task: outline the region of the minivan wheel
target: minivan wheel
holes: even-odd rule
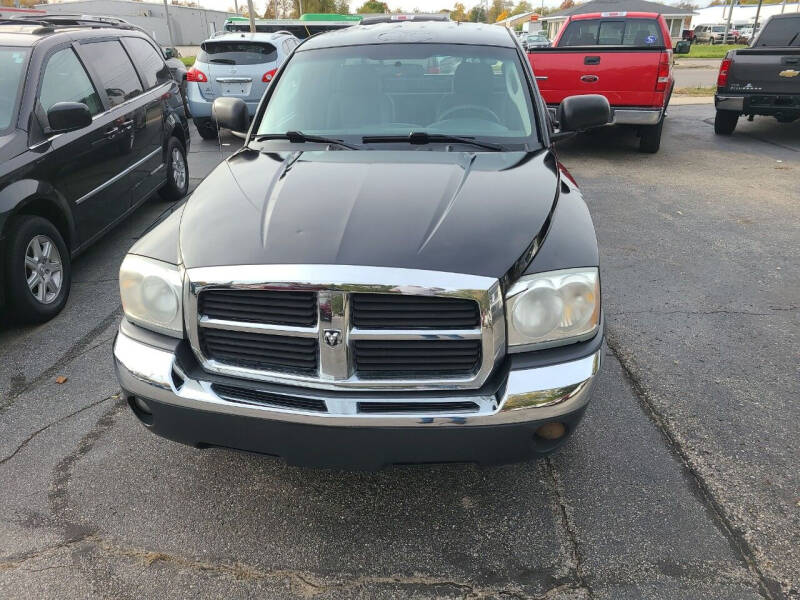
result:
[[[12,233],[8,243],[6,270],[8,297],[9,302],[16,315],[24,321],[36,323],[48,321],[57,315],[63,308],[69,296],[71,280],[71,265],[69,252],[60,233],[50,221],[38,216],[24,215],[15,218],[9,229]]]
[[[167,149],[167,162],[166,166],[167,176],[167,182],[159,191],[160,196],[165,200],[170,201],[176,201],[184,197],[188,193],[189,178],[188,165],[184,148],[180,141],[173,136],[169,141]]]
[[[204,118],[194,118],[193,121],[201,137],[206,140],[218,139],[218,130],[216,124],[212,119]]]
[[[717,110],[716,113],[714,125],[715,134],[720,135],[731,135],[735,129],[740,115],[737,112],[725,110]]]

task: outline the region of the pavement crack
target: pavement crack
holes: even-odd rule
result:
[[[544,461],[546,473],[551,481],[557,503],[560,519],[568,537],[570,554],[573,570],[573,575],[578,587],[586,591],[589,598],[594,598],[593,591],[584,574],[583,559],[580,549],[577,535],[572,518],[572,510],[567,501],[565,492],[558,473],[550,457],[545,457]]]
[[[646,310],[628,311],[620,311],[619,315],[649,314],[670,315],[674,314],[695,315],[704,315],[727,314],[742,316],[770,316],[775,312],[796,312],[800,307],[793,306],[789,307],[769,307],[770,312],[757,312],[740,310],[722,309],[703,311],[677,310],[671,310],[667,311],[650,309]]]
[[[122,308],[120,304],[115,310],[101,321],[91,330],[83,336],[66,352],[49,367],[30,381],[17,382],[5,401],[0,403],[0,413],[14,404],[17,398],[43,381],[52,377],[64,368],[64,366],[91,349],[89,345],[122,315]]]
[[[13,452],[0,460],[0,466],[11,460],[31,442],[39,435],[51,427],[64,421],[83,412],[99,405],[111,399],[119,398],[119,394],[115,394],[89,404],[48,424],[40,428],[32,433],[26,438],[15,448]]]
[[[613,332],[607,327],[606,332],[606,343],[621,365],[624,376],[639,401],[642,408],[648,417],[660,431],[669,448],[693,483],[699,499],[713,517],[714,521],[727,539],[757,584],[762,597],[769,600],[782,600],[786,598],[779,582],[767,576],[759,564],[755,552],[742,533],[735,525],[722,504],[714,495],[709,484],[697,469],[684,446],[673,432],[667,417],[659,410],[645,386],[635,371],[629,359],[620,349],[620,344]]]

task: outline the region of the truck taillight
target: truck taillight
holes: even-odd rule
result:
[[[729,71],[731,63],[731,59],[726,58],[722,61],[719,72],[717,83],[718,87],[723,88],[727,86],[728,78]]]
[[[655,91],[662,92],[666,90],[670,80],[671,64],[671,52],[662,52],[660,56],[660,60],[658,68],[657,79]]]
[[[274,77],[276,73],[277,69],[273,69],[273,70],[268,71],[264,74],[262,78],[262,82],[267,83],[271,82]]]
[[[193,67],[188,70],[186,74],[186,78],[187,82],[208,82],[208,79],[205,73],[194,67]]]

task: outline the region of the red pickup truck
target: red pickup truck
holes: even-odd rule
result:
[[[540,91],[553,115],[562,100],[570,95],[601,94],[607,98],[612,108],[612,124],[637,126],[641,152],[655,153],[659,149],[664,117],[674,83],[672,71],[672,44],[666,22],[661,15],[654,13],[624,12],[610,12],[571,16],[562,27],[551,47],[531,50],[528,54]]]

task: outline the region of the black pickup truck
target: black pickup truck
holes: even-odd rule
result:
[[[800,14],[775,15],[767,22],[749,48],[729,51],[721,64],[715,98],[716,113],[715,124],[715,133],[728,136],[734,131],[740,115],[755,115],[774,116],[780,123],[788,123],[800,118]]]
[[[281,456],[293,464],[376,468],[385,464],[466,461],[493,463],[543,455],[557,448],[575,429],[587,403],[601,362],[603,334],[597,242],[589,211],[576,184],[557,158],[552,143],[567,132],[607,124],[611,116],[608,101],[601,95],[567,96],[558,107],[559,132],[553,131],[526,56],[512,32],[502,27],[381,16],[382,22],[314,36],[300,44],[269,85],[252,123],[242,98],[217,97],[212,111],[220,126],[245,134],[245,146],[216,168],[177,211],[137,242],[120,266],[120,288],[125,315],[114,345],[115,364],[124,395],[136,417],[155,434],[200,447],[221,446]]]

